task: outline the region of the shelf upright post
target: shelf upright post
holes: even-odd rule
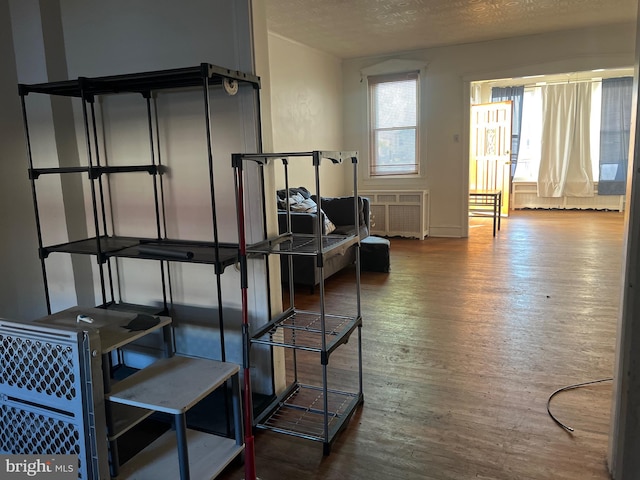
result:
[[[289,302],[289,309],[295,309],[295,289],[294,278],[293,255],[287,255],[288,280]],[[290,198],[290,188],[288,167],[289,161],[288,157],[283,157],[282,160],[284,170],[285,188],[287,199]],[[291,208],[287,203],[285,210],[286,226],[288,235],[292,235],[292,229]],[[297,385],[298,381],[297,356],[297,351],[293,348],[292,355],[293,372],[294,378],[293,380]],[[296,343],[296,330],[292,328],[292,342]],[[295,323],[295,317],[291,321]]]
[[[161,227],[160,205],[158,183],[158,178],[161,174],[159,164],[156,160],[156,154],[154,144],[154,132],[151,100],[152,92],[148,90],[142,93],[146,101],[149,138],[149,143],[151,164],[156,168],[153,174],[153,185],[156,227],[156,233],[158,241],[162,239],[163,231]],[[160,267],[163,301],[163,308],[165,313],[168,313],[167,292],[165,270],[165,260],[159,261]],[[156,132],[156,136],[159,138],[159,132]],[[157,120],[157,111],[155,119]],[[164,219],[164,210],[163,212],[163,221]],[[158,154],[159,156],[159,147]]]
[[[288,286],[290,307],[294,309],[295,291],[292,277],[293,273],[293,257],[289,255],[287,256],[288,264],[288,271],[289,279]],[[284,173],[286,198],[285,199],[285,204],[290,196],[290,189],[288,168],[289,160],[287,157],[283,157],[282,161]],[[291,235],[292,231],[291,209],[288,204],[286,205],[285,212],[287,234]]]
[[[359,209],[359,205],[360,201],[358,193],[357,176],[357,166],[358,160],[357,156],[352,156],[351,160],[353,167],[353,176],[354,216],[358,237],[358,247],[356,250],[356,286],[357,284],[356,293],[356,300],[357,316],[361,318],[361,297],[360,286],[361,282],[360,267],[360,242]]]
[[[317,263],[319,270],[320,319],[321,353],[322,374],[323,380],[322,390],[323,396],[323,413],[324,419],[323,426],[324,446],[325,454],[328,454],[329,442],[329,434],[328,425],[329,421],[328,386],[328,359],[326,341],[326,323],[324,269],[323,236],[323,230],[324,222],[322,216],[322,212],[320,182],[320,172],[321,154],[317,151],[313,151],[313,163],[315,174],[315,180],[317,211],[318,244]]]
[[[90,179],[90,184],[95,235],[96,235],[97,261],[99,269],[101,289],[102,299],[103,304],[106,304],[106,291],[104,273],[102,268],[103,258],[100,239],[100,229],[98,215],[96,195],[94,179]],[[81,94],[83,119],[87,152],[88,164],[90,169],[94,166],[93,161],[91,143],[91,137],[89,129],[89,122],[87,108],[87,103],[93,103],[95,97],[88,91],[87,78],[80,77],[78,80]]]
[[[26,108],[25,97],[29,93],[24,85],[19,85],[19,93],[21,100],[21,104],[26,144],[29,169],[29,174],[35,215],[37,236],[39,251],[39,255],[43,280],[47,313],[51,315],[50,293],[49,295],[48,281],[46,272],[45,257],[43,246],[42,233],[35,182],[36,177],[33,173],[33,160]]]
[[[243,165],[242,155],[234,153],[233,157],[235,189],[236,193],[239,254],[241,277],[242,319],[243,357],[244,395],[243,399],[245,432],[245,480],[256,480],[255,452],[253,431],[252,398],[250,370],[250,335],[248,317],[248,298],[247,257],[244,208]]]
[[[359,215],[358,215],[360,199],[358,193],[357,174],[358,160],[357,156],[352,156],[351,159],[353,167],[353,181],[354,203],[354,217],[358,231],[358,242],[356,250],[356,313],[359,320],[362,316],[361,309],[361,273],[360,269],[361,261],[359,219]],[[358,366],[359,394],[363,395],[362,353],[362,337],[361,332],[362,328],[362,324],[360,321],[358,328]]]
[[[215,190],[212,142],[209,93],[209,67],[207,63],[201,64],[202,82],[204,101],[205,125],[209,173],[211,209],[213,228],[215,259],[215,268],[217,292],[219,328],[220,335],[221,361],[226,362],[226,355],[223,314],[222,309],[222,292],[220,276],[220,264],[219,239],[218,235]]]
[[[93,142],[95,153],[95,164],[97,168],[101,167],[100,152],[97,129],[95,110],[95,96],[91,95],[90,107],[93,135]],[[103,232],[106,237],[108,233],[106,215],[106,210],[102,175],[98,175],[98,182]],[[107,267],[109,282],[110,297],[113,302],[114,299],[114,290],[111,263],[108,259],[103,259]],[[106,304],[106,299],[103,295],[103,304]],[[98,248],[99,256],[103,253]],[[100,233],[96,232],[98,238]],[[101,264],[100,269],[104,268]]]
[[[154,189],[157,188],[155,184],[159,183],[159,198],[161,211],[161,221],[159,225],[159,238],[166,238],[167,232],[165,204],[164,193],[163,168],[160,144],[160,132],[157,103],[157,96],[153,94],[153,124],[155,125],[156,139],[157,176],[155,177]],[[162,283],[164,293],[164,312],[168,315],[168,305],[167,298],[172,298],[171,282],[168,265],[167,265],[166,274],[163,274]],[[156,194],[156,202],[159,200]]]

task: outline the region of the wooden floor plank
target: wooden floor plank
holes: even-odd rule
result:
[[[547,211],[518,211],[504,221],[496,238],[492,238],[490,219],[472,218],[469,239],[429,238],[423,241],[391,238],[391,273],[362,273],[362,295],[365,403],[335,442],[330,457],[323,457],[321,444],[269,432],[256,433],[257,470],[261,480],[336,479],[431,479],[439,480],[490,479],[556,480],[607,479],[606,456],[612,386],[610,382],[563,393],[554,398],[551,408],[563,422],[575,428],[573,435],[562,430],[546,415],[547,396],[562,386],[612,376],[614,361],[615,335],[620,297],[623,227],[623,214],[611,212]],[[351,307],[354,297],[351,287],[354,272],[347,269],[326,282],[331,312]],[[332,382],[339,385],[354,379],[355,342],[350,341],[331,356]],[[298,308],[313,308],[319,297],[301,288],[297,293]],[[301,372],[312,378],[319,374],[313,355],[301,359]],[[224,479],[242,478],[242,466],[225,471]]]

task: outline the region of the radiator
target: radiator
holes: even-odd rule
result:
[[[383,236],[397,236],[424,239],[429,233],[429,192],[425,190],[391,191],[380,190],[359,191],[358,195],[369,198],[371,213],[371,234]]]
[[[596,191],[593,197],[538,197],[537,192],[537,184],[534,182],[513,182],[511,201],[511,208],[516,209],[573,209],[612,210],[623,211],[625,200],[625,195],[597,195],[597,183],[594,187]]]

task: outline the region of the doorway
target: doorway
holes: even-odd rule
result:
[[[510,183],[512,132],[512,117],[513,101],[507,101],[471,105],[470,163],[469,182],[469,192],[482,193],[501,192],[502,203],[499,207],[500,215],[506,217],[509,213]],[[474,207],[485,207],[477,201],[469,203]]]
[[[469,191],[494,187],[490,175],[485,182],[482,163],[492,153],[495,171],[496,162],[501,162],[505,168],[497,170],[504,175],[502,212],[502,218],[519,209],[557,209],[622,210],[624,205],[624,192],[615,196],[610,189],[602,194],[610,173],[626,170],[626,163],[606,165],[606,157],[619,159],[621,155],[607,153],[607,157],[601,154],[601,136],[607,149],[611,143],[605,135],[611,133],[610,121],[602,107],[606,91],[612,91],[619,80],[629,80],[634,75],[631,68],[610,69],[471,82],[469,153]],[[564,149],[563,138],[549,138],[549,130],[558,137],[558,127],[545,127],[545,118],[554,118],[558,116],[550,106],[542,101],[560,88],[574,85],[578,87],[589,86],[589,92],[584,92],[590,101],[589,113],[580,119],[583,123],[577,132],[591,140],[581,143],[582,152],[589,150],[589,161],[577,166],[573,163],[561,164],[561,155],[556,153]],[[565,182],[567,186],[562,188],[580,189],[581,194],[548,192],[560,182]],[[499,121],[507,122],[508,109],[506,100],[511,100],[511,133]],[[577,187],[576,172],[581,172],[585,187]],[[554,149],[543,151],[544,145],[551,145]]]

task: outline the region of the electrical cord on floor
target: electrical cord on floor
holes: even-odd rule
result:
[[[562,428],[569,432],[574,432],[574,429],[558,420],[550,411],[550,403],[553,397],[561,392],[570,390],[594,384],[596,384],[614,380],[611,378],[605,378],[602,379],[571,385],[563,387],[553,392],[549,397],[547,401],[547,411],[552,420]]]

